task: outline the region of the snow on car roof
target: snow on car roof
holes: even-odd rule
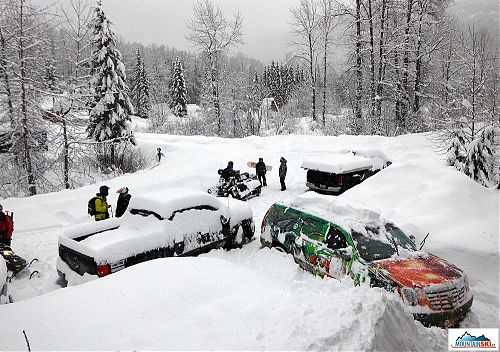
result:
[[[381,151],[376,149],[357,149],[355,150],[342,150],[336,153],[332,153],[328,158],[323,157],[316,159],[310,159],[304,160],[301,167],[307,170],[314,170],[339,174],[358,171],[365,169],[380,170],[386,167],[390,159]]]
[[[303,161],[301,167],[305,169],[314,170],[339,174],[358,171],[364,169],[370,169],[374,166],[371,160],[362,156],[356,155],[350,152],[346,152],[342,153],[336,153],[329,156],[316,159],[308,159]]]
[[[351,201],[347,202],[341,198],[318,194],[312,192],[308,192],[289,203],[289,206],[297,208],[310,214],[324,219],[340,226],[347,230],[355,230],[362,233],[366,233],[365,228],[367,225],[375,227],[379,227],[387,221],[381,217],[380,212],[364,208],[363,204],[355,204]],[[287,204],[282,205],[287,206]]]
[[[153,193],[149,193],[139,196],[133,196],[128,209],[142,209],[152,211],[156,213],[165,219],[168,219],[174,211],[205,205],[210,206],[216,209],[219,209],[221,205],[220,201],[215,197],[204,192],[191,190],[183,188],[178,188],[174,189],[163,190]]]

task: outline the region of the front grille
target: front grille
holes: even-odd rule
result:
[[[463,283],[458,283],[456,284],[445,288],[437,289],[430,289],[426,290],[427,297],[432,305],[436,310],[449,310],[455,308],[459,306],[463,303],[465,296],[465,288]]]

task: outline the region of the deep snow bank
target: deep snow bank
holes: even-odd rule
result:
[[[138,133],[138,141],[144,155],[153,156],[157,147],[161,147],[165,155],[160,164],[132,175],[126,175],[105,182],[111,187],[110,201],[115,206],[118,188],[128,186],[133,197],[150,192],[166,191],[181,184],[194,190],[204,191],[218,181],[217,169],[225,167],[230,159],[243,171],[255,171],[245,167],[246,163],[261,158],[275,169],[267,174],[268,187],[263,189],[262,195],[249,201],[252,206],[258,236],[261,221],[269,206],[276,202],[291,202],[306,191],[305,171],[299,167],[304,159],[325,157],[342,150],[381,150],[394,164],[338,197],[345,203],[373,210],[416,237],[418,243],[430,232],[424,248],[458,266],[467,273],[474,298],[472,310],[463,325],[469,327],[498,327],[499,233],[499,191],[486,189],[442,162],[432,150],[431,144],[425,135],[408,135],[391,138],[372,136],[343,136],[333,137],[288,135],[262,138],[226,139],[198,136],[188,137]],[[39,258],[36,268],[42,275],[32,280],[13,280],[9,290],[16,302],[57,290],[56,278],[57,239],[67,225],[92,221],[86,214],[87,201],[95,194],[101,183],[80,188],[27,198],[1,200],[4,208],[15,212],[14,250],[26,259]],[[291,282],[299,286],[284,285],[283,300],[272,301],[278,308],[270,311],[252,304],[253,311],[248,312],[250,317],[256,312],[265,311],[275,317],[269,329],[273,336],[290,336],[289,308],[307,301],[313,312],[335,303],[342,289],[354,296],[365,294],[365,300],[359,300],[367,311],[370,299],[388,307],[380,312],[374,306],[374,316],[363,317],[370,325],[351,323],[351,334],[366,335],[366,330],[379,331],[375,324],[382,324],[382,332],[364,340],[366,348],[376,348],[392,335],[398,335],[399,327],[406,323],[391,319],[392,300],[384,301],[384,293],[364,293],[349,286],[335,286],[334,295],[327,291],[328,300],[317,298],[333,284],[302,272],[290,258],[284,265],[280,253],[261,251],[255,242],[243,250],[208,254],[259,272],[273,280]],[[45,318],[51,311],[61,320],[60,306],[65,303],[66,313],[79,328],[86,322],[89,333],[78,349],[86,349],[96,325],[95,313],[79,308],[87,299],[83,293],[77,297],[81,301],[73,307],[65,302],[69,290],[64,290],[47,296],[0,307],[0,319],[6,314],[14,321],[15,329],[8,330],[13,346],[24,349],[21,325],[27,322],[26,314],[37,316],[39,309]],[[141,298],[142,292],[122,287],[116,294],[128,307],[113,318],[105,317],[110,331],[109,343],[121,337],[119,330],[112,327],[111,320],[120,325],[139,321],[138,327],[148,318],[134,306],[154,304]],[[280,345],[292,349],[327,346],[336,329],[319,333],[313,325],[324,326],[324,315],[316,315],[309,321],[309,314],[304,314],[302,328],[312,332],[301,340],[290,337],[298,345],[292,346],[281,340]],[[145,329],[138,328],[129,349],[138,346],[145,349],[158,337],[148,333],[149,324]],[[277,171],[281,155],[288,159],[287,191],[281,193]],[[187,327],[186,306],[181,304],[178,309],[172,308],[162,319],[183,319]],[[161,289],[157,296],[167,292],[171,300],[180,301],[187,293],[153,285],[151,289]],[[88,294],[104,285],[99,282],[72,288],[77,296],[80,289]],[[247,319],[232,320],[236,336],[247,330]],[[336,313],[347,315],[347,310],[328,308],[334,325],[345,320]],[[52,335],[37,334],[37,348],[49,345],[57,331]],[[264,287],[261,292],[249,291],[254,295],[243,295],[240,300],[264,302],[259,296],[266,291]],[[412,323],[423,335],[421,346],[425,346],[427,338],[433,336],[435,330],[421,330],[418,323]],[[206,322],[193,325],[204,335],[205,325],[212,325],[213,318],[202,315]],[[236,345],[228,339],[228,345],[205,345],[206,349],[228,349]],[[102,306],[85,303],[83,307],[99,310]],[[48,324],[28,325],[34,331]],[[5,349],[2,345],[4,333],[0,328],[0,350]],[[359,299],[354,297],[348,301],[340,301],[344,306]],[[73,330],[69,324],[62,326],[64,332]],[[409,344],[417,340],[417,335],[412,335]],[[227,291],[242,292],[236,286]],[[186,336],[191,337],[191,329],[186,329]],[[43,300],[56,294],[57,299]],[[177,348],[189,349],[180,345],[181,334]],[[187,271],[179,270],[180,275],[187,275]],[[133,314],[128,314],[129,307],[133,307]],[[267,349],[275,346],[266,342]],[[359,315],[367,312],[362,308]],[[255,349],[261,348],[254,342]]]
[[[171,258],[147,262],[96,281],[65,289],[27,301],[2,307],[0,322],[2,329],[1,350],[21,350],[26,348],[22,330],[26,330],[32,350],[129,350],[133,349],[192,350],[307,350],[311,349],[346,350],[425,350],[442,348],[445,334],[439,329],[426,329],[414,322],[410,314],[404,310],[398,299],[379,290],[349,287],[333,280],[310,279],[298,270],[287,257],[276,257],[274,252],[266,250],[260,256],[279,263],[295,280],[279,279],[262,271],[217,258]]]

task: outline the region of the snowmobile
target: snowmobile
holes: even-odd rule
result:
[[[25,269],[30,267],[33,263],[39,261],[36,257],[28,263],[25,259],[15,254],[11,248],[11,247],[5,244],[0,244],[0,254],[5,260],[7,266],[7,270],[12,274],[8,278],[9,282],[21,272]],[[29,276],[30,280],[34,275],[39,275],[39,272],[37,270],[30,272]]]
[[[231,176],[226,179],[222,177],[224,170],[219,168],[218,173],[221,176],[218,183],[214,189],[208,189],[208,193],[215,193],[216,196],[221,197],[230,197],[241,200],[246,200],[260,195],[261,191],[261,185],[257,178],[257,176],[246,172],[242,173],[236,171],[234,176]]]

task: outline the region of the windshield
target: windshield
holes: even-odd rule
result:
[[[391,223],[386,223],[385,226],[386,232],[386,236],[388,235],[392,237],[395,241],[398,246],[408,250],[412,250],[415,251],[416,249],[415,244],[405,235],[403,231]]]
[[[383,232],[384,237],[380,233],[379,228],[365,227],[366,235],[353,230],[351,233],[355,246],[360,256],[365,260],[369,262],[376,260],[385,259],[389,258],[398,253],[403,248],[410,251],[415,251],[416,249],[412,241],[398,228],[392,224],[387,223]]]

